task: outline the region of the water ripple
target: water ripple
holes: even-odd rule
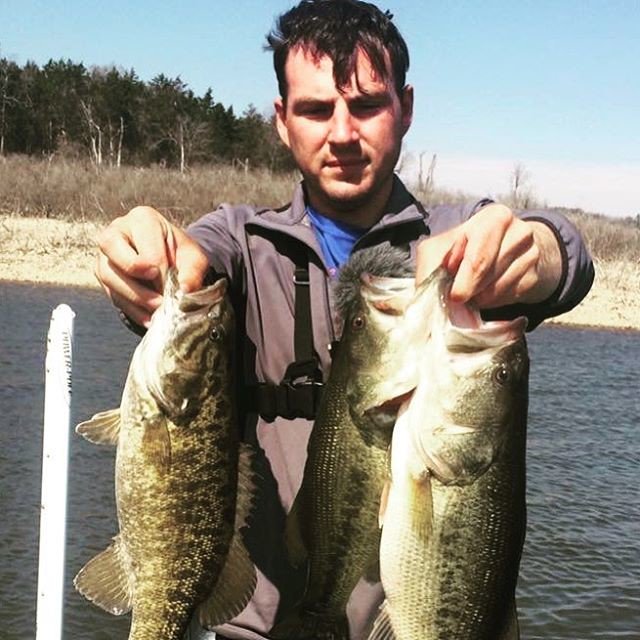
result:
[[[517,596],[524,640],[637,640],[640,636],[640,439],[637,432],[640,427],[640,335],[541,327],[529,339],[532,363],[527,465],[528,526]],[[0,285],[0,312],[4,334],[11,338],[0,343],[0,414],[4,422],[0,434],[0,622],[2,640],[20,640],[34,635],[42,409],[43,405],[43,351],[50,311],[57,303],[68,302],[76,311],[76,354],[74,370],[73,422],[117,405],[130,355],[136,341],[118,322],[110,306],[100,294],[63,289]],[[113,492],[113,451],[72,437],[65,595],[65,640],[114,640],[127,637],[128,618],[113,618],[85,601],[72,589],[71,578],[86,561],[106,547],[116,528]]]

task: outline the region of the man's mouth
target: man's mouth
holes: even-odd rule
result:
[[[366,164],[366,160],[363,158],[341,158],[327,161],[326,166],[330,168],[344,169],[357,168],[362,167]]]

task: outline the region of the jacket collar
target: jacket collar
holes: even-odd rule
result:
[[[394,175],[391,195],[385,207],[385,212],[381,218],[368,232],[391,225],[395,225],[399,223],[418,219],[427,220],[428,214],[421,204],[412,196],[399,178]],[[306,212],[306,206],[304,190],[304,183],[300,181],[295,190],[290,204],[282,208],[274,210],[262,210],[258,212],[254,222],[261,223],[270,228],[284,228],[298,225],[311,226]]]

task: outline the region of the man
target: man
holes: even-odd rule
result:
[[[278,209],[225,205],[200,219],[186,232],[175,227],[150,207],[138,207],[113,222],[100,236],[97,278],[129,322],[144,328],[161,301],[162,278],[169,264],[175,264],[184,290],[198,289],[210,269],[230,278],[230,290],[239,320],[242,379],[247,390],[243,437],[259,446],[265,469],[259,509],[245,538],[260,575],[253,600],[236,619],[220,628],[218,638],[267,638],[275,619],[299,599],[304,584],[287,563],[281,539],[284,518],[300,486],[316,397],[308,392],[317,372],[305,370],[294,399],[282,391],[289,364],[301,359],[294,346],[294,336],[308,336],[325,381],[330,367],[329,345],[338,338],[329,287],[332,279],[351,251],[385,241],[412,248],[419,281],[441,263],[455,275],[452,296],[461,301],[473,300],[490,317],[505,318],[525,314],[532,329],[544,319],[572,308],[588,293],[594,269],[580,237],[568,220],[550,212],[531,211],[515,214],[504,206],[485,200],[470,206],[438,206],[427,213],[392,172],[413,116],[413,89],[404,82],[409,61],[406,46],[389,15],[360,0],[305,0],[282,16],[268,38],[281,95],[275,101],[278,134],[291,151],[304,178],[288,206]],[[351,638],[365,638],[382,598],[381,587],[361,580],[349,601],[348,612]],[[296,316],[296,304],[305,298],[308,290],[312,327]]]

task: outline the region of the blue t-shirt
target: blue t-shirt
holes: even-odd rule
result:
[[[307,205],[307,211],[314,231],[330,273],[332,277],[336,276],[341,266],[347,261],[356,242],[367,230],[334,220],[319,213]]]

